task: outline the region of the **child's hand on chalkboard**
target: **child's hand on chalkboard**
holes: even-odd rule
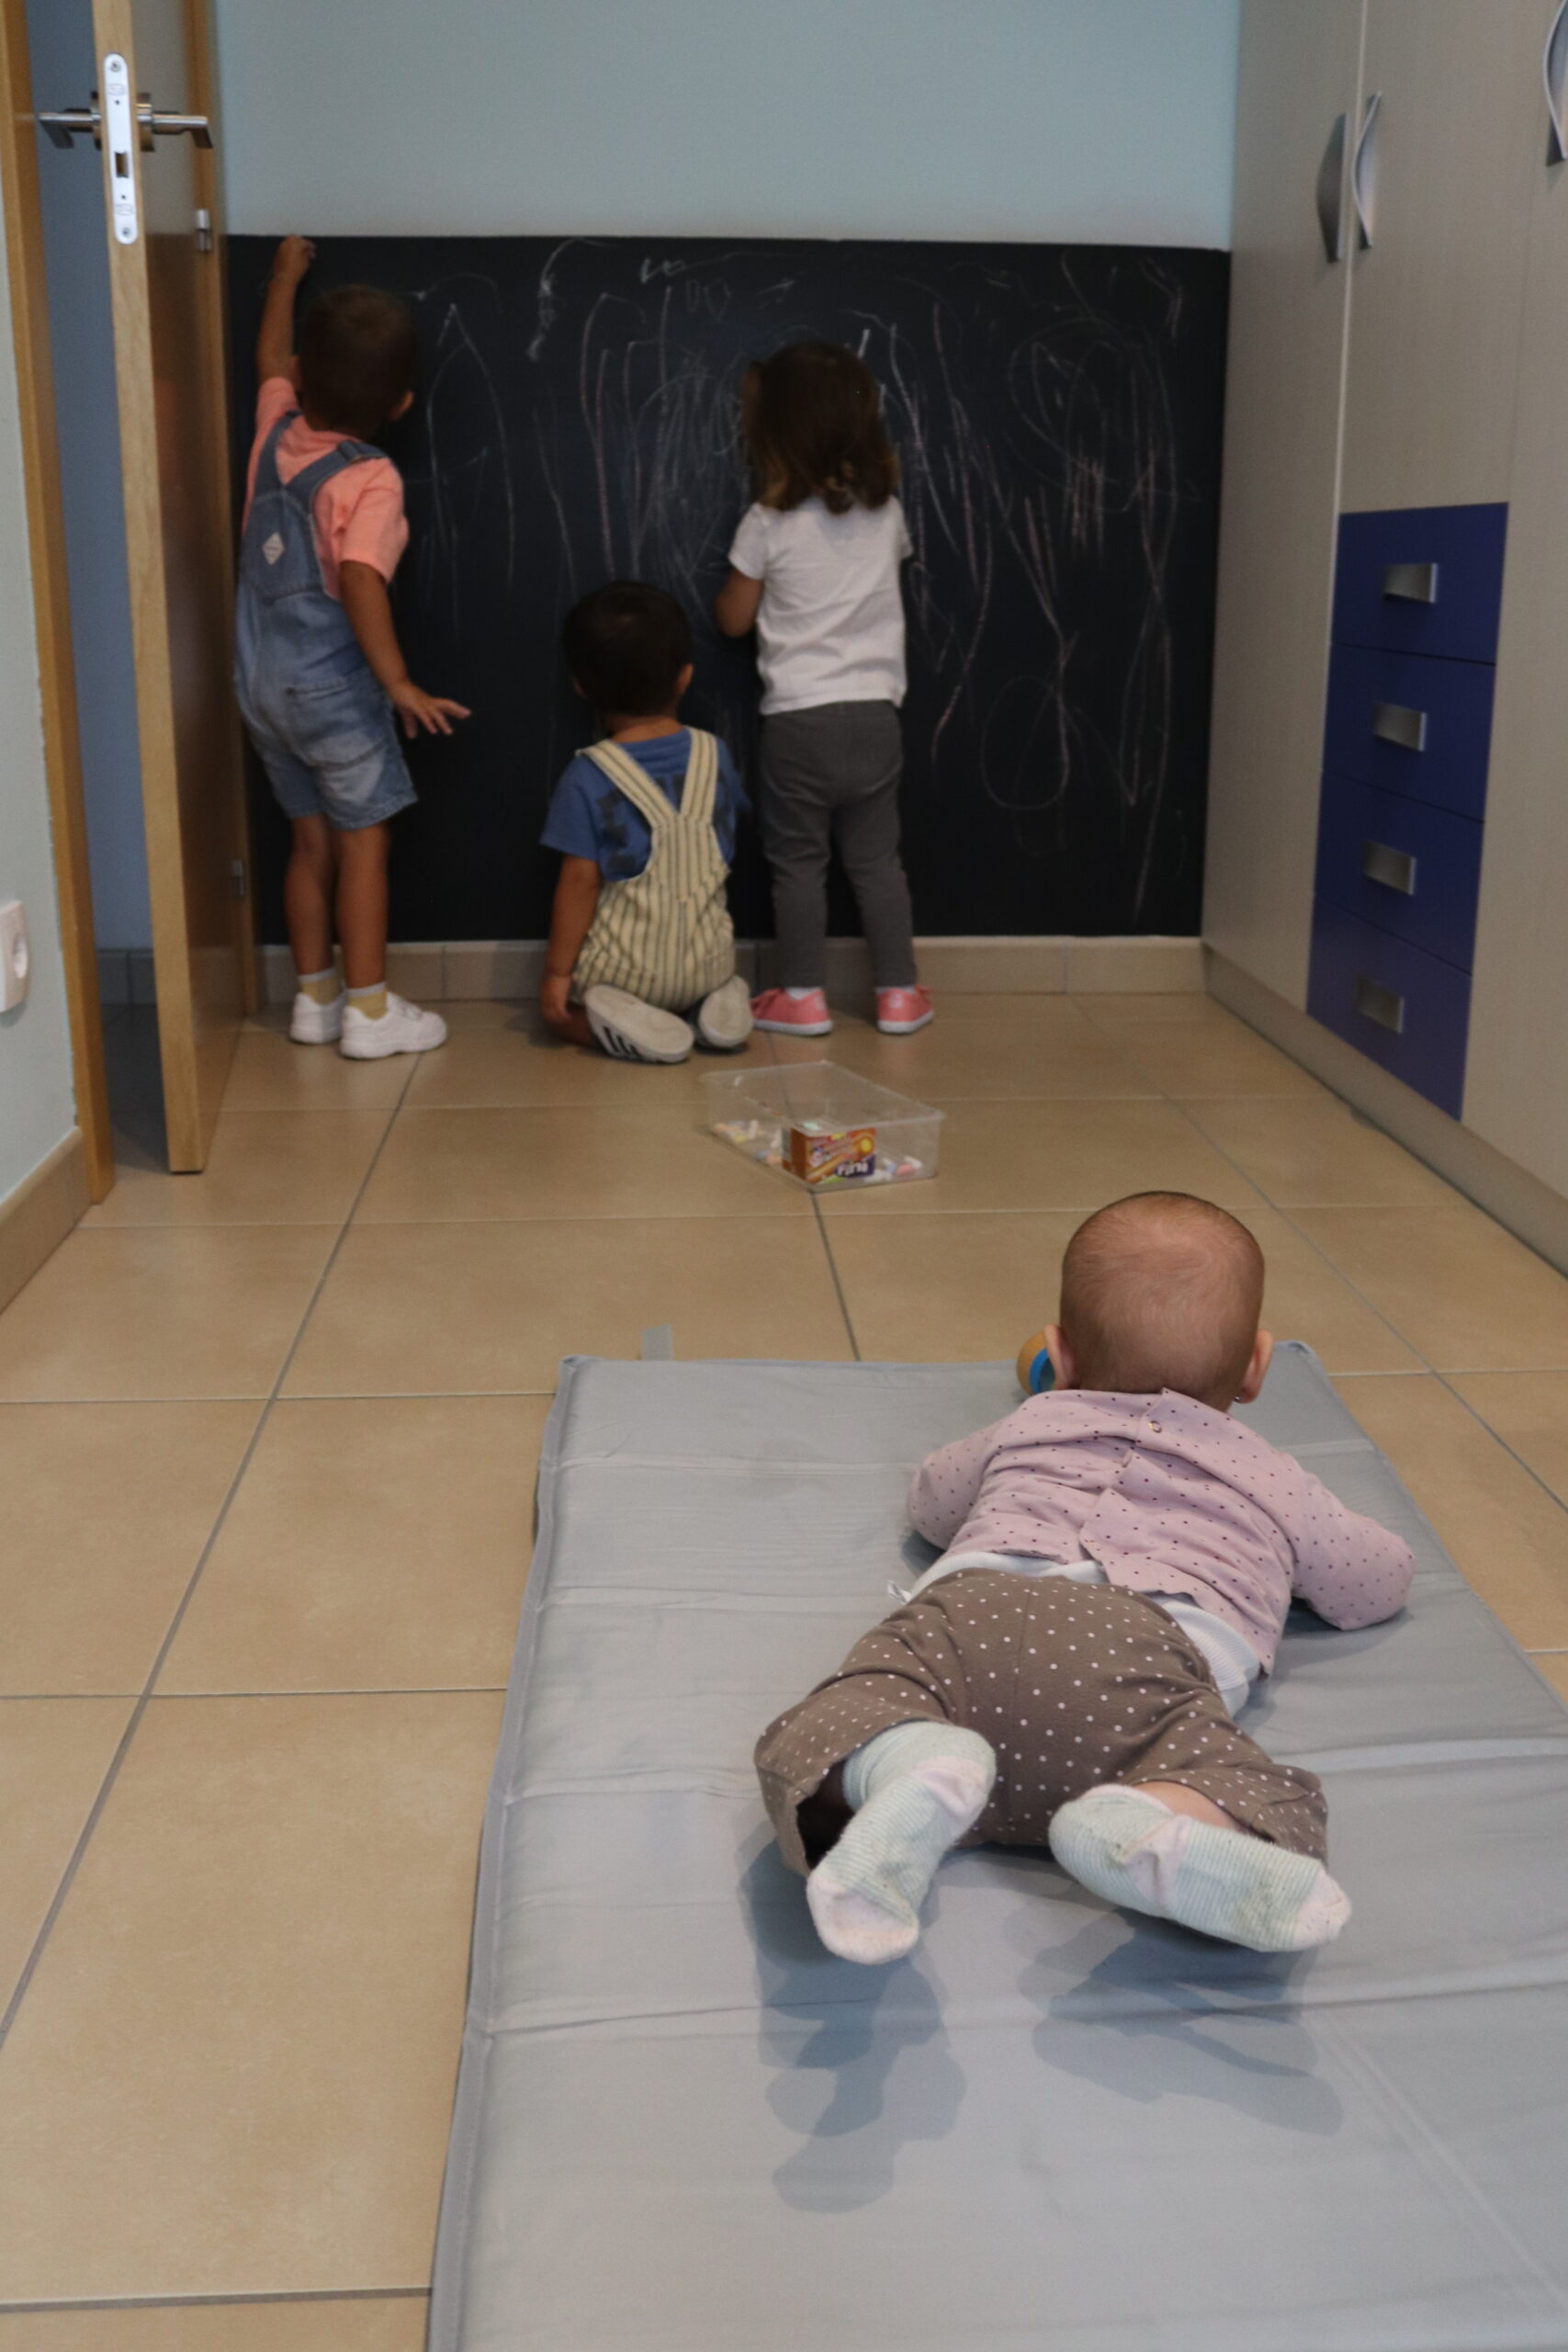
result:
[[[315,256],[314,243],[301,235],[292,234],[282,238],[274,259],[272,276],[297,287],[310,268]]]
[[[423,727],[429,733],[452,734],[452,719],[465,719],[470,713],[468,707],[451,699],[429,695],[409,679],[405,678],[388,687],[389,696],[400,716],[405,735],[412,740]]]

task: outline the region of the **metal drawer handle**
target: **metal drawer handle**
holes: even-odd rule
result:
[[[1564,89],[1568,75],[1568,0],[1562,0],[1553,17],[1543,53],[1543,80],[1550,120],[1545,158],[1549,167],[1568,161],[1568,121],[1564,113]]]
[[[1359,1014],[1396,1035],[1404,1034],[1405,998],[1382,987],[1364,975],[1358,974],[1353,981],[1352,993],[1354,1008]]]
[[[1362,844],[1361,869],[1363,876],[1380,885],[1410,897],[1416,896],[1417,865],[1416,855],[1368,838]]]
[[[1432,605],[1438,602],[1438,565],[1435,562],[1399,562],[1383,566],[1382,575],[1382,592],[1384,598],[1416,602]]]
[[[1380,91],[1371,93],[1366,99],[1361,128],[1354,153],[1350,174],[1351,192],[1357,222],[1357,243],[1359,250],[1371,250],[1374,241],[1377,169],[1377,141],[1375,133],[1383,96]]]
[[[1341,112],[1333,123],[1320,164],[1315,187],[1316,210],[1325,258],[1331,265],[1342,262],[1345,257],[1344,175],[1348,118]],[[1568,0],[1563,0],[1564,10],[1568,12]]]
[[[1428,714],[1424,710],[1385,702],[1373,702],[1371,731],[1377,738],[1410,751],[1419,752],[1425,751]]]

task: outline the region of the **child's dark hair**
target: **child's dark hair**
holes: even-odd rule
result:
[[[321,295],[308,307],[299,335],[298,355],[300,397],[312,420],[324,427],[365,439],[376,435],[416,381],[417,335],[412,310],[400,299],[367,285],[349,285]]]
[[[692,660],[693,645],[689,618],[680,604],[665,591],[642,582],[622,581],[608,583],[581,599],[568,615],[563,628],[563,648],[570,673],[587,700],[600,712],[632,718],[660,716],[674,707],[681,673]]]
[[[760,502],[775,510],[789,511],[817,494],[831,514],[843,514],[855,504],[873,509],[885,505],[898,485],[898,465],[882,420],[879,388],[865,362],[843,345],[824,342],[804,342],[785,346],[749,370],[743,384],[743,428],[756,471]]]

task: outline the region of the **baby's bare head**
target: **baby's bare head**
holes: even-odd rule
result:
[[[1257,1240],[1237,1219],[1208,1202],[1182,1193],[1156,1192],[1129,1195],[1089,1216],[1069,1241],[1063,1266],[1059,1316],[1077,1388],[1139,1394],[1170,1388],[1224,1412],[1237,1396],[1257,1344],[1264,1283],[1264,1260]]]

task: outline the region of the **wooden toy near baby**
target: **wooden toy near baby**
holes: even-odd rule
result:
[[[1032,1335],[1020,1351],[1017,1360],[1017,1374],[1020,1385],[1028,1395],[1043,1394],[1054,1386],[1055,1372],[1046,1347],[1043,1331]]]

